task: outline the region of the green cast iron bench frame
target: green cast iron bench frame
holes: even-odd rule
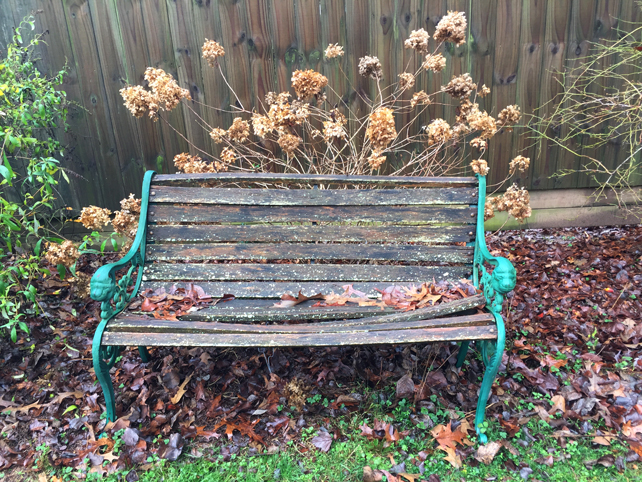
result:
[[[515,287],[516,271],[508,259],[492,256],[486,247],[484,228],[486,177],[437,178],[236,173],[159,175],[149,170],[143,180],[141,210],[137,234],[129,251],[120,261],[100,267],[91,280],[91,298],[101,302],[101,319],[92,342],[93,365],[104,394],[108,420],[116,420],[114,391],[109,372],[124,346],[138,346],[143,362],[151,361],[147,346],[287,347],[461,341],[456,366],[462,366],[471,341],[476,341],[486,367],[477,404],[475,427],[482,443],[488,439],[480,430],[485,417],[486,404],[504,352],[505,332],[501,311],[504,296]],[[376,312],[372,309],[346,307],[270,309],[271,303],[286,291],[335,291],[337,283],[352,283],[372,294],[377,287],[431,281],[414,277],[457,280],[464,273],[472,276],[473,283],[483,294],[408,314]],[[141,289],[194,281],[215,296],[230,292],[240,299],[230,309],[222,303],[176,321],[158,320],[124,310]],[[264,264],[181,264],[180,260],[261,260]],[[288,325],[233,323],[233,321],[311,321],[315,323]],[[317,260],[344,260],[371,261],[367,264],[312,264]],[[268,264],[270,259],[308,259],[308,264]],[[319,186],[366,185],[375,189],[315,189]],[[264,189],[267,184],[299,186],[305,189]],[[471,314],[471,308],[485,305],[484,314]],[[372,260],[400,261],[390,266]],[[240,183],[262,188],[239,188]]]

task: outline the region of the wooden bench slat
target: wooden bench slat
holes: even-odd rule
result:
[[[441,247],[417,245],[328,244],[305,243],[301,244],[280,243],[226,244],[202,244],[170,244],[148,245],[146,259],[150,261],[185,260],[201,261],[206,260],[297,260],[301,259],[324,260],[393,260],[423,262],[472,263],[473,248],[458,246]]]
[[[468,278],[472,269],[467,266],[405,266],[391,265],[307,264],[239,264],[235,263],[221,264],[183,264],[156,263],[144,266],[143,280],[170,281],[231,281],[235,280],[270,281],[276,280],[293,281],[372,281],[411,282],[418,283],[432,280]]]
[[[268,189],[208,188],[163,186],[151,186],[150,200],[155,203],[174,203],[228,205],[302,206],[371,206],[394,205],[443,205],[476,204],[478,194],[476,188],[392,189],[345,189],[341,190],[299,189],[284,190]]]
[[[223,173],[185,174],[181,173],[165,175],[161,174],[154,175],[153,184],[178,185],[187,185],[213,181],[220,182],[247,183],[288,183],[323,184],[333,183],[342,184],[362,184],[408,186],[435,187],[452,187],[456,186],[469,187],[477,187],[477,181],[476,177],[424,177],[402,176],[332,175],[298,174],[268,173],[221,172]]]
[[[379,226],[297,225],[237,225],[233,226],[205,225],[157,225],[148,227],[148,240],[152,242],[290,242],[367,242],[371,243],[390,242],[449,243],[473,241],[475,234],[472,226],[393,226],[383,225]]]
[[[481,325],[479,326],[447,327],[369,332],[281,334],[275,337],[273,333],[264,334],[260,333],[242,336],[238,334],[186,333],[132,333],[104,332],[102,340],[102,345],[174,346],[252,347],[303,347],[414,343],[427,342],[497,339],[497,328],[493,325]]]
[[[289,206],[281,206],[277,208],[266,206],[235,206],[221,205],[215,206],[199,204],[185,205],[151,204],[148,213],[149,222],[184,223],[200,222],[219,223],[272,223],[295,222],[333,222],[346,223],[379,222],[398,224],[412,224],[417,225],[447,223],[458,224],[466,224],[475,223],[477,209],[465,206],[460,207],[408,206],[387,206],[385,209],[377,206],[305,206],[301,207]]]
[[[275,334],[334,333],[350,333],[388,331],[445,327],[486,325],[494,323],[493,315],[486,313],[473,315],[447,318],[440,318],[412,321],[401,323],[382,323],[368,324],[369,318],[363,319],[360,323],[348,322],[344,323],[334,322],[326,322],[307,324],[277,325],[242,324],[211,322],[159,320],[149,317],[135,317],[131,316],[111,321],[106,331],[112,333],[208,333],[212,334],[221,333],[251,334],[268,333]]]

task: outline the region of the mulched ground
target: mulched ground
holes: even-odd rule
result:
[[[184,449],[198,456],[200,446],[213,443],[222,445],[224,454],[236,453],[245,445],[258,452],[299,438],[303,427],[322,423],[342,414],[367,410],[364,389],[381,390],[380,397],[389,396],[395,409],[394,387],[403,376],[411,372],[412,385],[406,377],[401,387],[414,403],[415,421],[431,425],[431,418],[420,415],[419,407],[435,410],[434,396],[447,409],[473,414],[483,366],[473,352],[461,372],[454,367],[457,344],[313,349],[241,349],[163,348],[152,350],[153,362],[143,365],[135,349],[127,349],[113,371],[119,421],[108,424],[102,417],[103,394],[92,373],[91,342],[100,309],[96,301],[77,301],[69,285],[48,280],[39,287],[50,293],[41,304],[47,316],[29,319],[31,337],[21,336],[16,344],[4,340],[0,360],[0,421],[0,468],[43,466],[37,447],[49,447],[48,464],[107,472],[147,462],[151,454],[174,461]],[[642,388],[642,226],[624,228],[506,231],[488,239],[493,254],[509,257],[518,270],[517,286],[506,302],[507,350],[489,402],[488,417],[499,421],[510,439],[531,419],[538,416],[553,425],[560,440],[589,435],[596,444],[608,445],[613,438],[627,439],[634,451],[642,457],[642,398],[638,397]],[[89,274],[107,260],[93,258],[80,263],[80,269]],[[307,398],[335,400],[329,403],[309,403]],[[344,437],[336,426],[332,438]]]

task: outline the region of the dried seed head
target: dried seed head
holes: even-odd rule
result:
[[[510,105],[499,112],[498,116],[498,125],[507,129],[508,132],[512,131],[512,126],[519,122],[521,115],[520,111],[519,106],[515,105]]]
[[[440,53],[433,55],[427,55],[423,64],[421,65],[424,69],[433,71],[434,72],[441,72],[445,68],[446,64],[446,58]]]
[[[332,120],[322,122],[324,126],[323,133],[323,137],[326,142],[331,142],[335,138],[341,139],[347,137],[347,133],[343,127],[347,122],[346,117],[340,112],[336,109],[334,109],[330,112]]]
[[[302,71],[298,70],[293,73],[291,81],[292,82],[292,86],[299,99],[306,99],[315,95],[319,94],[322,89],[328,84],[328,79],[321,74],[313,70]]]
[[[472,107],[465,117],[472,130],[476,131],[480,131],[480,137],[483,139],[488,139],[494,136],[498,132],[496,120],[485,111],[481,111],[477,108],[477,104],[472,104]]]
[[[441,119],[435,119],[429,124],[428,129],[428,145],[443,144],[452,138],[453,134],[451,129],[449,125],[445,120]]]
[[[482,89],[478,89],[478,93],[480,97],[484,97],[491,93],[491,91],[484,83],[481,88]]]
[[[427,32],[422,28],[421,29],[412,31],[409,38],[405,40],[404,45],[406,49],[411,48],[422,54],[428,51],[428,44],[429,36]]]
[[[530,163],[530,159],[523,156],[519,155],[512,160],[509,165],[509,171],[511,176],[518,170],[521,172],[525,172],[529,167]]]
[[[253,114],[252,123],[255,135],[261,138],[265,138],[275,127],[273,122],[268,116],[264,116],[259,114]]]
[[[198,156],[193,156],[186,153],[182,153],[174,156],[174,164],[179,171],[186,173],[209,173],[218,172],[221,170],[218,162],[211,163],[205,162]]]
[[[482,176],[486,176],[487,175],[489,171],[489,167],[488,166],[487,161],[486,161],[482,159],[477,159],[472,161],[470,165],[471,165],[473,172]]]
[[[478,149],[486,149],[487,145],[487,141],[481,138],[482,137],[479,137],[475,138],[470,141],[470,145]]]
[[[466,32],[467,24],[465,16],[463,12],[458,12],[450,11],[442,18],[437,25],[434,37],[438,42],[451,42],[460,45],[466,42]]]
[[[85,228],[95,231],[99,230],[110,223],[110,219],[111,211],[107,209],[94,206],[83,207],[79,220]]]
[[[379,169],[382,164],[386,161],[386,156],[384,155],[379,151],[374,150],[368,159],[368,162],[372,169],[375,170]]]
[[[344,51],[342,46],[340,46],[337,44],[329,44],[325,51],[325,57],[328,59],[339,57],[344,55]]]
[[[141,199],[136,199],[134,194],[130,194],[129,197],[124,199],[120,201],[121,210],[127,213],[134,214],[140,214],[141,210]]]
[[[229,164],[235,161],[236,159],[236,153],[231,148],[227,147],[222,150],[221,155],[221,159],[224,163]]]
[[[228,133],[223,129],[219,128],[215,128],[210,132],[210,136],[216,144],[218,144],[222,143],[225,138],[226,138]]]
[[[427,94],[422,90],[422,91],[414,93],[412,98],[411,101],[411,107],[414,108],[419,104],[424,105],[428,105],[431,103],[429,95]]]
[[[278,140],[278,143],[282,150],[288,154],[292,154],[297,149],[301,142],[301,140],[298,136],[287,133],[282,133]]]
[[[271,105],[277,101],[277,94],[274,92],[268,92],[265,96],[265,101],[268,106]]]
[[[376,80],[381,79],[383,75],[382,68],[381,64],[378,58],[373,56],[365,56],[360,59],[358,66],[359,73],[361,76],[368,77],[368,76]]]
[[[48,262],[54,265],[58,265],[61,264],[68,268],[72,266],[80,256],[80,253],[72,241],[65,241],[61,244],[53,243],[47,243],[47,252],[45,256]]]
[[[114,218],[112,222],[112,226],[114,227],[114,231],[118,233],[126,236],[131,238],[135,238],[138,226],[138,217],[135,215],[125,211],[117,211]]]
[[[246,142],[250,134],[250,130],[249,123],[238,117],[233,120],[232,124],[227,132],[231,140],[241,143]]]
[[[405,72],[401,74],[399,74],[400,81],[399,79],[399,85],[402,90],[405,90],[411,88],[415,85],[415,79],[414,75],[410,73]]]
[[[512,184],[503,195],[492,198],[491,201],[495,210],[501,212],[505,211],[516,219],[521,223],[525,219],[531,215],[530,198],[529,193],[523,188],[519,188],[516,184]]]
[[[120,90],[120,93],[124,100],[124,105],[135,117],[140,118],[146,113],[148,113],[149,117],[155,120],[159,107],[152,93],[146,90],[141,86],[129,86]]]
[[[485,203],[484,216],[484,220],[486,221],[494,217],[495,216],[494,209],[492,201],[492,199],[488,198],[490,199],[486,199]]]
[[[395,122],[393,112],[391,108],[380,107],[373,112],[369,117],[368,126],[366,130],[366,137],[370,142],[374,150],[378,151],[382,151],[396,138],[397,134],[395,126]]]
[[[472,79],[468,73],[458,76],[454,76],[451,80],[447,85],[442,87],[442,90],[446,92],[450,95],[455,98],[465,98],[469,97],[472,91],[476,89],[476,84],[473,83]]]
[[[213,68],[217,63],[217,58],[226,55],[223,47],[215,41],[211,40],[205,39],[202,49],[202,54],[203,58],[207,60],[209,65]]]

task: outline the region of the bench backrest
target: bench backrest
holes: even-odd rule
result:
[[[478,184],[474,177],[440,178],[223,173],[155,175],[149,193],[146,260],[143,288],[192,281],[202,286],[213,296],[231,293],[240,298],[271,298],[301,290],[307,295],[342,291],[341,286],[348,284],[371,295],[392,284],[407,284],[434,280],[469,278],[471,274],[477,212]]]

